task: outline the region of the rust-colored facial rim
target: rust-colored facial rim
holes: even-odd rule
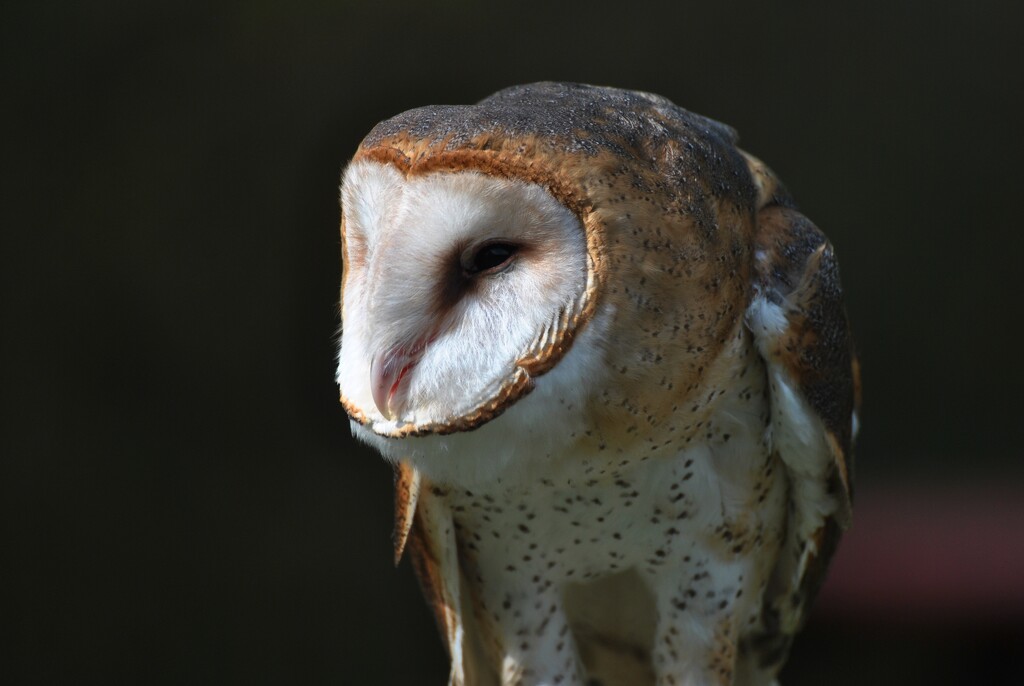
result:
[[[399,438],[428,435],[441,435],[474,430],[497,417],[534,388],[534,379],[552,369],[567,353],[577,335],[592,317],[596,307],[596,296],[603,272],[602,245],[603,234],[583,192],[557,172],[525,163],[522,159],[496,150],[463,149],[410,156],[398,147],[384,144],[358,150],[352,162],[367,160],[395,166],[408,177],[434,172],[478,171],[488,175],[539,184],[546,189],[579,219],[584,229],[588,253],[586,286],[573,306],[564,311],[537,336],[493,397],[481,403],[468,412],[441,422],[402,425],[384,433],[375,427],[376,422],[344,395],[340,395],[340,402],[351,419],[383,436]],[[348,270],[343,266],[342,281],[342,303]],[[341,229],[343,257],[346,244],[344,220]]]

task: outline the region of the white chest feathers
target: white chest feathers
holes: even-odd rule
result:
[[[705,426],[705,440],[671,457],[615,454],[556,456],[545,469],[534,464],[529,483],[504,479],[470,489],[454,486],[435,490],[450,515],[463,571],[464,594],[474,615],[475,635],[487,638],[477,649],[502,658],[502,683],[572,683],[584,671],[594,679],[604,674],[620,683],[646,683],[652,665],[661,664],[669,674],[692,674],[697,683],[707,683],[717,668],[733,670],[737,637],[760,629],[762,597],[785,532],[787,478],[767,442],[768,410],[764,392],[764,369],[758,364],[748,375],[751,381],[723,399]]]

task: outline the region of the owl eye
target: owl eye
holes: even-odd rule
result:
[[[466,254],[463,259],[463,271],[470,276],[475,276],[483,274],[492,274],[501,271],[509,266],[518,251],[518,246],[509,243],[493,242],[484,245]]]

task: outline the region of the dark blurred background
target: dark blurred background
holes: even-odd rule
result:
[[[1023,143],[1019,125],[1024,94],[1020,3],[1007,2],[750,3],[398,2],[295,0],[288,2],[8,2],[0,13],[3,127],[0,472],[0,679],[5,683],[240,683],[443,684],[447,659],[407,564],[391,567],[391,471],[351,439],[333,381],[339,260],[337,186],[340,169],[375,122],[417,105],[473,102],[506,85],[537,80],[572,80],[654,91],[739,129],[743,147],[769,162],[837,247],[863,363],[865,391],[855,521],[809,627],[795,646],[785,685],[1024,683],[1023,366],[1020,361]]]

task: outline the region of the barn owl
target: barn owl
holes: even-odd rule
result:
[[[858,381],[833,249],[762,162],[737,148],[734,130],[647,93],[571,84],[543,83],[505,89],[472,106],[431,106],[408,111],[377,125],[362,142],[342,176],[342,328],[337,379],[354,434],[394,464],[396,472],[396,562],[407,545],[451,658],[449,685],[773,684],[850,515],[850,462]]]

